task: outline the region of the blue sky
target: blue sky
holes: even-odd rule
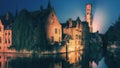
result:
[[[119,15],[120,17],[120,0],[51,0],[51,3],[55,10],[57,16],[60,22],[62,23],[66,22],[69,18],[72,18],[74,20],[79,16],[81,19],[82,20],[84,21],[85,15],[85,5],[88,3],[92,3],[93,9],[93,13],[92,11],[93,17],[93,28],[94,32],[98,30],[101,32],[99,33],[105,33],[110,25],[116,21],[117,21],[118,17]],[[8,11],[13,12],[11,13],[15,13],[17,7],[18,11],[19,11],[25,8],[26,9],[30,11],[32,11],[39,10],[41,5],[45,8],[47,7],[48,1],[49,0],[1,0],[0,5],[0,14],[4,14]]]

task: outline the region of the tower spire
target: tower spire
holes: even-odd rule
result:
[[[51,8],[51,4],[50,0],[48,0],[48,8]]]
[[[88,21],[89,29],[90,27],[90,32],[94,31],[93,30],[92,23],[92,4],[87,4],[86,7],[86,18],[85,16],[87,23]]]

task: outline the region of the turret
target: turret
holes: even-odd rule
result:
[[[72,19],[70,18],[68,22],[69,22],[69,27],[72,27]]]

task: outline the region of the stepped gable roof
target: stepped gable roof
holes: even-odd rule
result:
[[[80,25],[81,21],[79,17],[75,20],[73,20],[71,18],[66,22],[68,23],[64,24],[64,28],[66,26],[68,29],[69,25],[69,20],[72,20],[72,26],[71,28],[76,27],[77,23]]]

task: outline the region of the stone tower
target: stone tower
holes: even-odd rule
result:
[[[85,19],[88,23],[90,30],[91,33],[93,31],[92,22],[92,4],[87,4],[86,7],[86,14]]]

